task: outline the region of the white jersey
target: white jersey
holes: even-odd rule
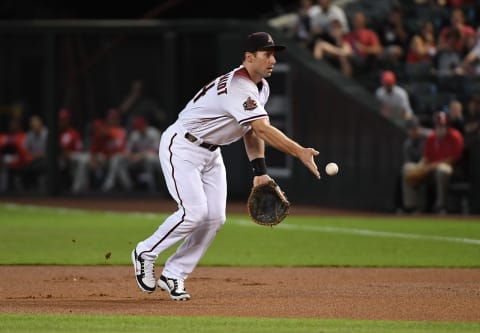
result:
[[[251,80],[245,67],[241,66],[232,71],[215,79],[201,89],[180,113],[177,122],[189,133],[205,142],[218,145],[227,145],[240,139],[244,134],[250,130],[250,122],[257,119],[269,117],[264,107],[269,98],[269,85],[264,78],[258,86]]]

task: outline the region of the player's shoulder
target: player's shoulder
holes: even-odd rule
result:
[[[230,85],[230,90],[237,92],[245,92],[249,94],[258,95],[258,89],[256,85],[252,80],[249,75],[247,71],[243,66],[233,71],[233,76]]]
[[[255,84],[250,77],[249,73],[248,72],[245,68],[246,67],[241,67],[233,71],[232,84],[234,84],[246,87],[255,87]]]

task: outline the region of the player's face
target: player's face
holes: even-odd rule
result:
[[[257,51],[253,63],[254,67],[254,71],[260,76],[264,78],[266,77],[270,77],[273,71],[274,65],[276,63],[275,54],[274,50],[268,50],[264,51]]]

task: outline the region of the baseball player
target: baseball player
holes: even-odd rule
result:
[[[226,205],[227,195],[226,172],[221,153],[221,146],[229,144],[243,138],[247,154],[253,170],[253,185],[255,186],[272,181],[268,175],[265,160],[265,142],[277,149],[298,158],[316,177],[321,178],[314,157],[320,153],[312,148],[305,148],[289,138],[282,132],[270,124],[268,114],[264,107],[269,97],[269,86],[265,78],[270,77],[276,63],[275,52],[283,50],[284,46],[275,44],[270,34],[263,32],[255,32],[247,37],[244,47],[244,58],[241,66],[207,83],[188,103],[171,126],[166,129],[162,135],[159,148],[159,157],[162,169],[169,192],[178,204],[178,210],[168,217],[152,235],[143,241],[139,242],[132,252],[132,258],[137,284],[142,291],[152,293],[157,286],[168,293],[173,300],[189,300],[191,295],[185,289],[184,282],[196,266],[226,219]],[[159,280],[155,280],[154,265],[158,255],[181,240],[183,241],[176,251],[166,262]]]

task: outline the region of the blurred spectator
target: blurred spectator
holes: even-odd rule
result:
[[[405,127],[407,131],[407,137],[403,144],[403,155],[402,178],[401,186],[402,188],[402,206],[406,206],[403,203],[409,200],[404,198],[406,193],[404,189],[405,178],[409,171],[416,166],[418,162],[422,159],[425,140],[431,132],[430,129],[422,127],[417,117],[413,117],[407,120],[406,119]],[[419,202],[419,207],[415,207],[415,210],[421,211],[425,209],[425,202]],[[427,190],[423,187],[417,190],[423,194],[419,198],[423,198],[426,196],[425,191]],[[412,206],[407,208],[412,210]]]
[[[464,139],[460,132],[450,127],[447,114],[443,112],[437,112],[434,116],[435,130],[426,138],[422,159],[416,164],[412,165],[410,169],[404,173],[404,205],[406,209],[412,210],[418,209],[421,201],[419,190],[422,184],[433,185],[435,196],[433,211],[439,213],[446,213],[446,198],[451,176],[458,165],[462,158],[464,145]]]
[[[88,153],[84,151],[84,147],[83,142],[79,133],[71,124],[71,112],[67,109],[61,109],[59,113],[59,125],[60,133],[59,138],[61,150],[60,165],[60,170],[67,172],[71,182],[71,191],[74,193],[78,193],[87,189],[88,187],[88,162],[89,158]]]
[[[474,46],[466,55],[463,59],[461,66],[465,75],[470,75],[475,76],[480,75],[480,27],[477,31],[477,40]]]
[[[44,127],[42,119],[38,116],[32,116],[30,119],[30,130],[27,132],[25,140],[25,146],[31,157],[31,161],[25,166],[24,175],[25,183],[28,184],[36,183],[38,189],[43,189],[45,186],[45,175],[47,168],[47,141],[48,131],[46,127]]]
[[[338,20],[332,20],[330,24],[328,31],[321,35],[317,36],[313,52],[315,59],[320,60],[325,59],[334,66],[342,70],[342,73],[347,76],[352,76],[352,69],[349,58],[352,54],[352,49],[350,44],[344,40],[344,32],[340,23]]]
[[[156,127],[149,126],[144,117],[138,116],[134,118],[133,125],[133,131],[130,133],[127,144],[127,157],[129,164],[129,168],[131,172],[140,182],[145,183],[149,191],[154,194],[158,189],[157,182],[162,179],[161,168],[158,157],[158,152],[161,133]]]
[[[91,138],[89,138],[90,145],[89,146],[89,167],[93,176],[93,188],[97,188],[103,182],[108,164],[108,154],[107,145],[109,138],[109,131],[106,125],[104,120],[100,119],[95,119],[92,124],[92,129]]]
[[[130,92],[121,104],[118,109],[120,111],[122,118],[126,120],[123,122],[129,130],[132,126],[132,121],[135,116],[143,116],[151,125],[160,129],[164,129],[167,119],[167,114],[158,106],[157,102],[146,93],[144,85],[141,80],[134,80],[131,84]]]
[[[467,146],[473,141],[480,140],[480,94],[477,94],[472,97],[468,103],[467,113],[465,117],[464,127],[465,135],[465,142]]]
[[[471,166],[471,161],[472,147],[476,147],[476,143],[480,141],[480,94],[475,94],[469,101],[467,105],[467,111],[465,115],[464,126],[464,137],[465,141],[464,156],[465,161],[464,163],[466,177],[474,170],[470,170]]]
[[[434,66],[436,70],[437,74],[440,78],[447,77],[446,79],[447,81],[449,76],[459,75],[463,74],[462,63],[462,57],[460,52],[456,50],[455,46],[460,36],[459,32],[455,30],[452,30],[447,32],[443,38],[442,47],[439,47],[435,57],[434,58]]]
[[[316,11],[318,13],[318,6],[313,6],[314,0],[299,0],[299,7],[296,14],[296,18],[293,30],[293,39],[298,42],[302,46],[307,48],[310,43],[311,33],[310,25],[311,27],[311,20]]]
[[[404,163],[418,163],[421,159],[423,155],[424,144],[425,140],[432,130],[428,128],[422,127],[420,121],[416,116],[406,120],[405,126],[407,133],[407,137],[403,145],[403,157]]]
[[[383,52],[383,48],[381,44],[378,36],[375,31],[367,28],[367,19],[364,13],[360,11],[354,14],[353,21],[353,31],[345,35],[345,40],[350,43],[353,51],[353,55],[352,59],[354,71],[365,72],[375,67],[378,63],[379,58]]]
[[[349,32],[349,28],[347,19],[345,14],[342,8],[336,5],[332,5],[330,0],[317,0],[317,6],[312,8],[313,14],[311,18],[310,23],[311,34],[314,36],[324,33],[329,29],[330,24],[333,20],[337,20],[341,25],[342,29],[345,33]]]
[[[406,60],[407,63],[427,62],[431,62],[437,53],[437,49],[434,25],[431,21],[426,21],[422,23],[420,33],[416,34],[411,38],[407,55]]]
[[[275,17],[268,20],[268,25],[276,29],[284,31],[286,35],[296,41],[300,46],[307,47],[310,42],[310,22],[311,18],[318,10],[318,6],[314,4],[314,0],[298,0],[297,8],[293,11]]]
[[[394,6],[390,12],[388,20],[384,26],[382,27],[380,37],[381,43],[384,47],[384,59],[395,64],[396,64],[405,58],[406,52],[408,45],[409,36],[406,30],[403,20],[403,12],[401,8],[402,7]]]
[[[385,117],[390,119],[396,123],[403,126],[405,125],[405,120],[411,118],[413,114],[410,103],[408,94],[406,90],[396,84],[396,75],[391,71],[383,71],[381,79],[381,86],[377,88],[375,94],[377,99],[380,103],[380,111]]]
[[[127,131],[120,124],[120,112],[116,109],[109,109],[107,113],[105,126],[101,123],[97,122],[97,132],[100,136],[98,143],[97,151],[94,151],[98,160],[95,161],[100,164],[100,168],[106,168],[106,173],[101,190],[105,192],[113,190],[118,181],[124,189],[129,190],[133,187],[128,171],[126,153]],[[91,161],[91,165],[98,167],[98,165],[93,165]]]
[[[452,76],[463,75],[465,72],[466,63],[464,63],[463,59],[476,43],[475,32],[473,28],[465,24],[465,17],[463,11],[459,8],[455,8],[451,11],[450,18],[450,24],[443,27],[440,31],[437,43],[437,52],[433,58],[436,71],[440,79],[447,77],[446,81]]]
[[[450,122],[450,126],[455,129],[459,131],[463,136],[464,134],[464,125],[463,106],[461,102],[457,100],[454,100],[449,103],[448,110],[448,115]]]
[[[8,132],[4,134],[0,134],[0,193],[9,190],[11,186],[18,191],[22,190],[23,186],[21,179],[21,175],[24,167],[30,162],[31,158],[25,146],[25,134],[21,127],[21,119],[17,117],[11,117],[9,124]]]

